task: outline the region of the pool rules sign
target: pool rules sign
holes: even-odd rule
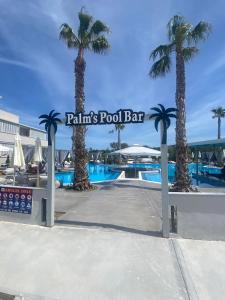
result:
[[[32,210],[32,189],[25,188],[5,187],[0,187],[0,211],[17,213],[30,214],[31,214]]]
[[[98,111],[98,113],[94,113],[92,110],[89,114],[78,113],[68,112],[65,113],[66,118],[66,122],[65,125],[68,126],[89,125],[101,125],[120,124],[139,123],[143,123],[144,121],[145,113],[141,111],[139,112],[134,112],[133,110],[129,109],[121,109],[114,113],[110,113],[106,111]]]

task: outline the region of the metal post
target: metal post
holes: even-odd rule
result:
[[[52,125],[50,130],[52,145],[49,145],[48,148],[48,161],[47,159],[48,167],[48,190],[47,209],[47,226],[51,227],[54,225],[54,221],[55,199],[55,135],[54,128]]]
[[[196,154],[197,158],[196,159],[197,164],[196,162],[196,174],[198,177],[199,171],[199,151],[197,151]]]
[[[169,204],[168,185],[168,148],[167,144],[162,144],[161,142],[161,176],[162,180],[161,187],[162,193],[161,191],[162,199],[162,231],[163,237],[164,237],[168,238],[169,236],[170,229],[169,228]],[[161,140],[162,142],[163,130],[163,125],[161,121]]]

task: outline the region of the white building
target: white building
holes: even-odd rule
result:
[[[47,136],[45,131],[25,125],[24,125],[20,123],[20,119],[18,115],[7,112],[3,110],[0,110],[0,144],[9,148],[13,148],[15,140],[15,136],[17,133],[21,136],[22,145],[25,151],[25,155],[32,149],[35,144],[35,141],[38,136],[41,140],[42,147],[46,148],[47,146]],[[5,159],[6,154],[1,153],[0,156],[0,163],[3,163]]]

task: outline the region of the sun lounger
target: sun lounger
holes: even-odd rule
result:
[[[14,173],[14,168],[7,168],[1,172],[5,175],[13,175]]]

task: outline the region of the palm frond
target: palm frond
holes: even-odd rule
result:
[[[164,114],[166,110],[164,106],[161,104],[159,104],[157,105],[161,107],[161,112]]]
[[[62,120],[58,118],[54,118],[54,121],[57,123],[62,123]]]
[[[173,51],[175,47],[174,48],[175,44],[174,43],[170,43],[172,44],[162,45],[158,46],[157,48],[152,51],[150,55],[150,59],[153,59],[153,61],[158,57],[160,58],[166,55],[170,55],[172,51]]]
[[[83,10],[82,8],[78,15],[80,23],[78,31],[78,37],[82,40],[85,36],[87,34],[88,30],[91,25],[93,20],[92,16],[89,15],[83,12]]]
[[[166,113],[177,112],[179,110],[176,108],[167,108],[166,111]]]
[[[91,37],[92,35],[97,36],[102,33],[107,32],[105,33],[109,33],[109,27],[107,27],[104,23],[99,20],[95,21],[90,30]]]
[[[41,121],[40,120],[39,125],[47,123],[48,121],[49,120],[45,119]]]
[[[51,116],[54,118],[59,115],[61,114],[59,113],[55,112],[57,113],[55,113]]]
[[[167,25],[168,32],[168,36],[169,40],[173,42],[175,40],[177,33],[178,28],[184,25],[185,24],[185,20],[183,16],[176,15],[172,17],[169,21]]]
[[[53,116],[54,110],[51,110],[49,114],[49,117],[52,118]]]
[[[61,28],[59,36],[59,38],[64,40],[69,48],[78,48],[80,44],[80,42],[76,35],[75,34],[72,29],[68,24],[64,23],[65,24],[62,24],[60,28]]]
[[[160,108],[156,107],[152,107],[151,110],[153,110],[161,114],[161,112]]]
[[[206,22],[202,21],[200,21],[189,34],[188,37],[189,43],[193,41],[194,42],[196,43],[201,40],[206,40],[211,32],[212,30],[212,28],[210,24]]]
[[[116,130],[123,130],[125,127],[125,125],[123,124],[116,124],[115,126]]]
[[[47,114],[43,114],[39,116],[39,119],[46,118],[44,119],[48,119],[49,116]]]
[[[153,64],[151,69],[149,73],[149,76],[153,78],[156,78],[160,76],[164,76],[170,71],[171,65],[171,60],[169,56],[167,55],[164,56]]]
[[[155,114],[151,114],[149,117],[149,119],[151,119],[159,117],[161,115],[158,113],[153,113]]]
[[[224,118],[225,116],[225,108],[221,107],[223,106],[218,106],[218,107],[211,110],[211,112],[212,112],[214,113],[213,118],[219,118],[217,117]]]
[[[97,53],[102,54],[106,53],[110,48],[110,46],[107,40],[104,36],[100,36],[91,43],[91,48],[93,51],[93,52]]]
[[[197,54],[199,51],[199,49],[195,47],[185,47],[187,48],[183,48],[182,53],[183,51],[183,56],[185,61],[188,61],[193,58],[193,56]]]
[[[176,114],[168,113],[167,116],[171,118],[177,118],[177,115]]]

